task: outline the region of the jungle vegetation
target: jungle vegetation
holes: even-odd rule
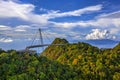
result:
[[[35,53],[31,54],[27,53],[21,53],[15,50],[11,50],[5,51],[1,49],[0,50],[0,80],[120,80],[120,44],[111,49],[100,49],[89,44],[81,42],[75,43],[70,44],[67,40],[63,39],[57,38],[51,43],[54,44],[66,44],[62,46],[52,46],[54,45],[49,46],[39,55]]]

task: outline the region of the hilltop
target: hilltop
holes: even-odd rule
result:
[[[80,54],[81,55],[83,55],[81,54],[86,55],[98,54],[102,51],[96,47],[93,46],[87,43],[82,42],[74,43],[70,43],[65,39],[56,38],[52,43],[53,44],[65,44],[62,46],[52,46],[52,45],[47,47],[43,52],[41,55],[45,55],[46,57],[50,59],[59,61],[63,63],[69,61],[67,60],[72,61],[74,60],[72,59],[78,58]]]

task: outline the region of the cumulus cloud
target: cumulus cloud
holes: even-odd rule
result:
[[[94,29],[93,28],[91,33],[86,35],[86,39],[88,40],[99,39],[115,39],[116,37],[110,34],[111,33],[107,30]]]
[[[0,38],[0,42],[7,43],[13,42],[14,41],[10,38]]]

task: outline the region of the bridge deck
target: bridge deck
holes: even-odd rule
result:
[[[38,47],[51,46],[63,46],[65,44],[44,44],[42,45],[35,45],[26,47],[26,49],[34,48]]]

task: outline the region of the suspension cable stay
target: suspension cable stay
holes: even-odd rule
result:
[[[39,29],[39,35],[40,43],[38,45],[34,45],[28,46],[26,47],[26,51],[29,51],[29,49],[34,48],[42,47],[43,48],[45,46],[63,46],[65,44],[44,44],[43,41],[42,31],[39,27],[38,31]]]

